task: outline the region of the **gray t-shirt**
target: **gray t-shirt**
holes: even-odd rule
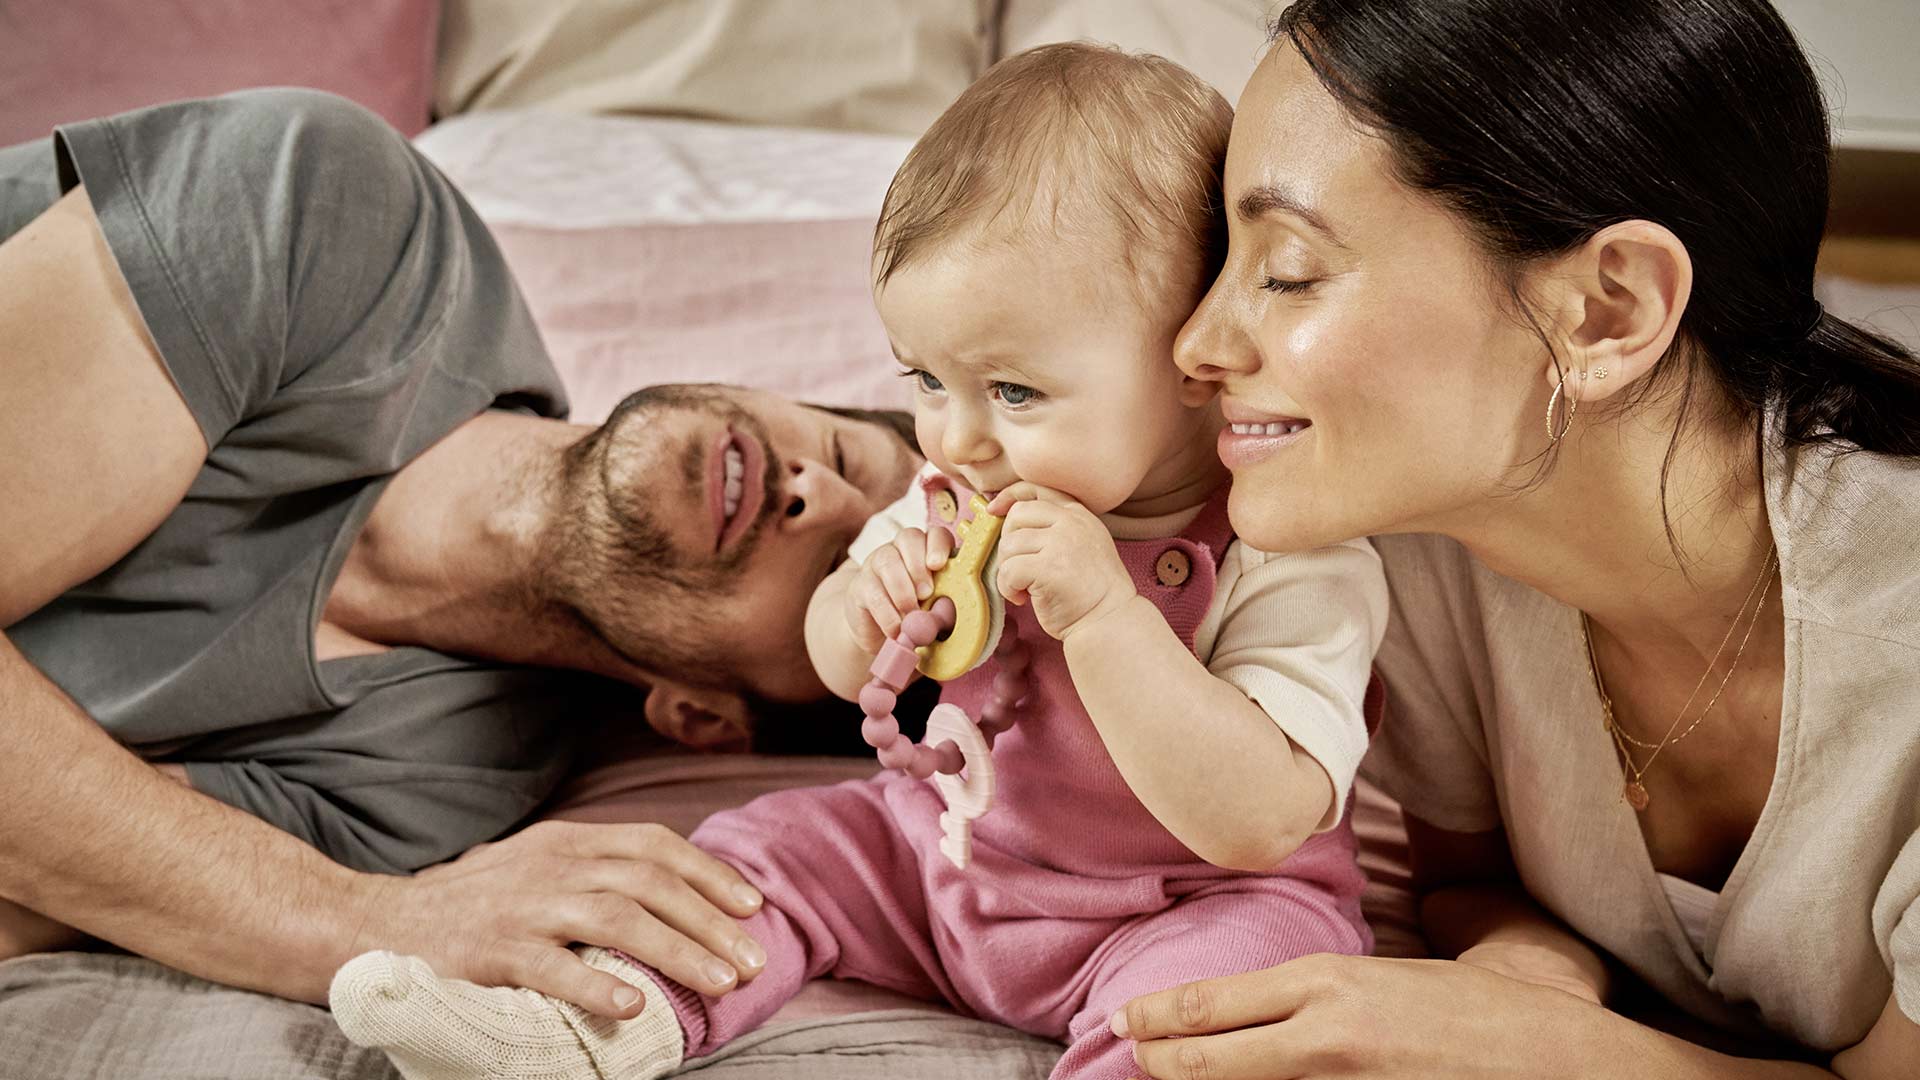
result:
[[[317,664],[312,633],[347,551],[394,472],[467,420],[492,407],[564,417],[565,394],[497,249],[462,197],[396,133],[358,106],[314,92],[266,91],[164,106],[60,129],[57,140],[0,151],[0,227],[11,233],[74,182],[84,182],[109,245],[170,372],[212,450],[181,505],[127,557],[7,630],[22,652],[115,736],[149,758],[184,762],[195,788],[272,822],[352,867],[393,872],[426,866],[499,834],[532,810],[558,781],[583,709],[608,700],[602,679],[464,660],[417,647]]]
[[[1388,689],[1388,714],[1361,769],[1421,820],[1458,833],[1505,829],[1524,886],[1545,908],[1616,957],[1674,1004],[1715,1027],[1752,1037],[1770,1034],[1831,1053],[1860,1041],[1893,991],[1904,1015],[1920,1020],[1920,464],[1876,454],[1786,448],[1776,441],[1763,463],[1767,507],[1779,558],[1785,625],[1785,675],[1775,776],[1763,811],[1723,890],[1712,896],[1697,951],[1649,855],[1634,812],[1621,797],[1621,774],[1588,670],[1578,611],[1484,567],[1456,542],[1428,535],[1377,538],[1393,595],[1393,619],[1377,662]]]

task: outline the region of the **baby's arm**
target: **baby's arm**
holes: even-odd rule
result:
[[[950,537],[943,529],[925,530],[925,497],[917,484],[900,500],[873,518],[851,546],[848,560],[826,577],[810,599],[803,631],[810,661],[828,690],[847,700],[856,700],[869,678],[868,669],[885,641],[898,632],[901,618],[916,609],[932,589],[932,573],[946,563]]]
[[[1227,869],[1265,871],[1278,865],[1303,843],[1328,813],[1334,790],[1327,772],[1284,733],[1263,710],[1238,689],[1211,674],[1184,645],[1151,602],[1136,595],[1104,618],[1085,624],[1064,642],[1065,655],[1080,697],[1124,779],[1157,820],[1199,857]]]
[[[1365,743],[1362,703],[1386,613],[1385,585],[1370,547],[1342,545],[1263,562],[1259,553],[1242,552],[1245,570],[1230,586],[1234,591],[1205,664],[1186,648],[1149,601],[1136,595],[1103,619],[1091,620],[1065,639],[1066,657],[1080,695],[1123,776],[1150,811],[1195,853],[1218,866],[1266,871],[1285,859],[1312,834],[1337,822]]]

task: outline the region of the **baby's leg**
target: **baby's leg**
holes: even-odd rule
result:
[[[639,1080],[665,1074],[686,1058],[703,1056],[762,1023],[814,976],[829,974],[858,978],[931,998],[951,989],[925,972],[938,961],[929,940],[916,862],[889,817],[879,785],[857,783],[778,793],[712,819],[692,836],[698,845],[737,866],[766,896],[766,905],[742,927],[767,950],[768,962],[759,976],[723,997],[705,997],[609,949],[584,949],[587,961],[638,986],[647,999],[647,1009],[632,1022],[601,1021],[566,1003],[522,989],[490,988],[438,978],[416,958],[371,954],[354,960],[336,977],[331,998],[340,1027],[358,1044],[383,1048],[409,1080],[483,1076]]]
[[[1197,980],[1259,970],[1317,952],[1366,952],[1367,934],[1355,925],[1339,899],[1313,886],[1296,882],[1298,890],[1251,892],[1210,891],[1183,900],[1170,909],[1130,924],[1091,962],[1099,968],[1090,984],[1088,1002],[1069,1024],[1070,1047],[1051,1074],[1053,1080],[1121,1080],[1140,1075],[1133,1058],[1133,1043],[1114,1037],[1107,1024],[1111,1015],[1132,998]]]

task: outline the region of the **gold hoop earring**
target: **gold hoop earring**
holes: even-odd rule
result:
[[[1550,445],[1555,445],[1563,439],[1570,429],[1577,409],[1578,398],[1566,392],[1566,376],[1563,370],[1549,400],[1546,413],[1546,433]],[[1556,431],[1554,420],[1555,409],[1564,397],[1565,404],[1561,423]]]

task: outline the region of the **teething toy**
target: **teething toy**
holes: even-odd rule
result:
[[[948,808],[940,819],[944,834],[939,849],[957,868],[966,869],[971,859],[971,823],[991,807],[995,787],[994,770],[989,747],[980,729],[956,705],[940,704],[933,709],[928,719],[926,741],[930,743],[943,738],[952,740],[942,743],[943,749],[957,746],[965,762],[965,777],[936,771],[933,780]]]
[[[952,522],[958,546],[935,577],[929,604],[943,596],[952,600],[956,612],[949,636],[930,644],[918,665],[922,673],[939,682],[948,681],[972,669],[995,645],[1004,621],[1004,603],[991,586],[998,540],[1005,519],[987,513],[987,501],[975,494],[970,501],[971,517]]]
[[[878,750],[881,765],[905,771],[918,779],[933,778],[949,809],[942,817],[941,852],[962,870],[969,864],[971,822],[990,809],[994,787],[990,750],[995,737],[1013,724],[1012,712],[1027,690],[1028,652],[1016,635],[1004,635],[1004,603],[994,587],[995,553],[1003,519],[987,513],[987,501],[975,494],[965,519],[952,507],[952,524],[960,546],[937,574],[925,607],[906,616],[897,635],[884,644],[870,668],[871,681],[860,692],[863,739]],[[894,712],[898,695],[918,670],[939,682],[956,678],[977,666],[990,654],[1002,664],[977,724],[955,705],[942,704],[932,711],[923,743],[916,745],[901,733]],[[942,491],[941,517],[947,517],[952,494]]]

